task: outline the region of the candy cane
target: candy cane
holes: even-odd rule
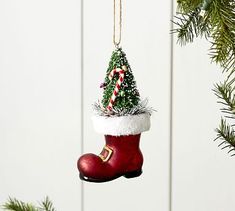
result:
[[[113,69],[110,73],[109,76],[109,80],[113,80],[112,79],[115,73],[119,73],[119,78],[117,82],[116,81],[116,85],[113,93],[110,99],[109,103],[107,107],[108,110],[111,111],[117,95],[121,87],[121,85],[124,79],[124,76],[125,68],[121,69],[119,68],[115,68],[117,69]]]

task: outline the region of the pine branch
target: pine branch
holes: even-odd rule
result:
[[[235,88],[233,85],[233,81],[227,82],[225,81],[224,83],[216,84],[214,90],[213,90],[215,94],[218,98],[219,99],[218,103],[223,104],[224,107],[225,105],[225,108],[221,109],[221,111],[234,117],[235,113],[235,97],[234,92]]]
[[[4,204],[3,207],[4,210],[15,211],[38,211],[38,209],[31,204],[27,203],[25,203],[14,198],[9,198],[7,203]]]
[[[26,203],[10,197],[6,203],[2,206],[4,210],[13,211],[56,211],[54,207],[53,206],[52,202],[50,201],[48,197],[46,197],[44,201],[41,202],[40,207],[36,207],[36,206],[29,203]]]
[[[224,106],[221,110],[224,116],[218,129],[216,129],[217,133],[217,139],[223,140],[220,146],[224,145],[223,149],[226,148],[230,148],[229,152],[234,151],[235,143],[234,124],[230,125],[226,122],[226,118],[233,121],[235,118],[235,84],[234,86],[235,79],[234,75],[235,69],[235,0],[204,0],[200,2],[199,0],[177,0],[178,7],[181,12],[181,16],[176,16],[175,19],[178,22],[174,22],[178,28],[172,31],[177,33],[178,41],[181,45],[194,41],[194,37],[196,37],[204,35],[211,43],[210,52],[209,54],[213,62],[217,63],[223,68],[223,72],[227,72],[228,76],[226,81],[224,83],[216,84],[214,90],[215,95],[219,98],[218,102]]]
[[[181,45],[184,45],[190,42],[192,42],[194,41],[194,37],[203,36],[206,38],[208,37],[210,30],[209,26],[205,20],[207,19],[202,18],[199,14],[201,10],[201,9],[197,7],[193,11],[186,13],[177,13],[177,15],[175,17],[175,21],[173,21],[174,24],[178,26],[178,28],[172,30],[173,33],[177,33],[178,41]]]
[[[42,203],[41,201],[41,205],[40,210],[45,211],[56,211],[54,207],[53,206],[52,202],[50,201],[48,195]]]
[[[214,91],[219,100],[218,103],[222,104],[225,107],[220,110],[224,113],[226,119],[230,119],[234,120],[235,118],[235,97],[234,93],[235,89],[234,83],[235,79],[234,79],[230,81],[225,81],[224,83],[216,84],[215,87]],[[226,121],[225,119],[221,119],[220,127],[216,129],[217,134],[217,138],[215,139],[219,139],[223,141],[218,145],[220,146],[224,145],[222,149],[229,148],[228,154],[229,153],[235,151],[235,136],[233,127],[235,126],[233,123],[233,125],[229,125]],[[231,155],[235,155],[235,153]]]
[[[194,37],[203,36],[210,40],[211,44],[209,56],[210,54],[212,61],[220,65],[225,71],[229,71],[230,76],[235,70],[235,0],[206,0],[202,1],[196,0],[191,1],[189,0],[178,0],[178,5],[180,12],[175,17],[174,23],[178,28],[174,29],[172,33],[177,33],[178,38],[178,42],[182,45],[189,43],[194,41]],[[200,14],[203,9],[206,13],[203,15]]]
[[[199,5],[202,3],[202,0],[177,0],[178,10],[182,12],[187,13],[192,11],[196,9],[198,6]]]
[[[235,139],[234,132],[235,132],[232,126],[229,125],[226,121],[227,120],[221,119],[221,122],[219,128],[216,129],[217,134],[217,138],[214,140],[218,140],[219,139],[223,141],[217,146],[224,146],[220,149],[224,149],[228,148],[229,149],[228,153],[235,151]],[[235,154],[232,154],[233,157]]]
[[[211,4],[211,6],[209,11],[212,30],[211,36],[212,40],[212,45],[210,49],[210,54],[213,61],[220,64],[223,69],[230,72],[231,75],[234,71],[235,67],[235,10],[235,2],[232,0],[223,1],[221,0],[214,0]]]

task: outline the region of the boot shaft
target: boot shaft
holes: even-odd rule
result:
[[[112,153],[112,155],[109,163],[110,163],[111,166],[115,166],[120,169],[123,169],[123,165],[127,171],[131,171],[137,169],[141,169],[143,162],[143,156],[141,151],[139,147],[141,133],[136,135],[117,136],[105,135],[106,145],[107,147],[111,149]],[[102,154],[107,156],[107,150],[106,153],[102,153]]]
[[[106,145],[114,149],[118,149],[126,151],[133,151],[140,150],[139,148],[140,142],[140,138],[141,134],[136,134],[138,135],[131,135],[119,136],[105,135],[105,139]]]

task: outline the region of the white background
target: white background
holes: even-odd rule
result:
[[[170,35],[173,2],[156,0],[136,1],[123,1],[123,27],[122,46],[132,67],[141,95],[149,98],[150,104],[158,111],[152,117],[152,127],[150,131],[143,134],[141,140],[141,146],[145,159],[143,176],[129,180],[123,178],[104,184],[82,183],[79,179],[76,164],[77,158],[84,152],[99,153],[104,143],[103,136],[95,133],[91,125],[92,105],[101,95],[100,84],[103,80],[113,48],[112,41],[113,1],[108,0],[98,1],[87,0],[83,2],[76,0],[43,0],[39,1],[25,0],[0,0],[0,204],[4,203],[9,195],[25,201],[36,202],[49,195],[58,211],[121,211],[133,210],[164,211],[234,211],[235,206],[233,180],[235,176],[234,160],[216,146],[219,144],[212,141],[216,135],[214,131],[220,120],[219,107],[212,92],[213,84],[222,78],[219,68],[211,64],[207,54],[209,46],[208,42],[201,40],[182,48],[176,44],[176,39]]]

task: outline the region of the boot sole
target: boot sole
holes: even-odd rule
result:
[[[138,177],[142,174],[142,169],[140,170],[129,172],[124,175],[123,176],[128,179]]]
[[[92,178],[86,177],[80,173],[79,176],[81,180],[88,182],[100,183],[104,182],[108,182],[116,179],[122,176],[128,179],[138,177],[142,174],[142,169],[140,170],[134,171],[126,173],[122,175],[117,176],[109,179],[105,179],[101,180]]]

